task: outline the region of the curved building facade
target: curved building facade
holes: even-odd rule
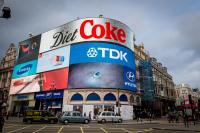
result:
[[[35,102],[32,103],[35,109],[53,109],[60,108],[60,110],[65,111],[75,110],[79,111],[84,115],[90,116],[93,120],[98,113],[104,110],[111,110],[121,114],[124,119],[133,119],[133,112],[134,98],[138,102],[134,95],[137,90],[136,85],[136,73],[135,58],[133,45],[133,33],[128,26],[116,20],[105,18],[85,18],[72,21],[57,28],[20,42],[18,58],[13,72],[11,85],[10,94],[16,96],[28,94],[34,94]],[[21,98],[25,98],[25,96],[21,96]]]

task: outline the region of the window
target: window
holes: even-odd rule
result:
[[[107,114],[104,112],[103,111],[102,116],[105,116]]]
[[[82,101],[83,100],[83,96],[81,94],[77,93],[75,94],[71,97],[71,101]]]
[[[71,116],[70,112],[68,112],[64,114],[66,115],[64,116]]]
[[[100,101],[100,96],[99,95],[95,93],[92,93],[88,95],[86,100],[89,101]]]
[[[106,94],[104,97],[104,101],[116,101],[116,98],[114,94],[110,93]]]
[[[122,94],[119,99],[121,100],[119,101],[127,102],[128,100],[127,96],[124,94]]]
[[[107,112],[107,116],[111,116],[111,112]]]

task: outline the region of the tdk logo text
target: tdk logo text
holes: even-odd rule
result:
[[[90,57],[97,57],[97,56],[99,53],[102,58],[106,58],[107,56],[111,59],[119,60],[117,59],[119,59],[123,61],[128,62],[126,55],[127,57],[127,53],[122,51],[116,50],[118,49],[106,48],[99,48],[95,49],[94,47],[90,48],[89,48],[87,52],[87,56]]]
[[[32,66],[32,64],[27,64],[29,65],[26,65],[22,67],[17,71],[17,75],[21,75],[31,70]]]

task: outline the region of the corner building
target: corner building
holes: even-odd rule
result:
[[[133,119],[133,106],[135,103],[136,94],[137,90],[136,85],[136,72],[133,37],[133,33],[128,26],[116,20],[105,18],[86,18],[72,21],[47,32],[41,34],[24,41],[20,42],[19,49],[19,55],[13,72],[10,93],[10,95],[19,95],[34,94],[35,105],[34,109],[53,110],[55,113],[59,111],[70,111],[74,110],[79,111],[84,115],[91,116],[92,119],[95,119],[97,114],[102,111],[107,110],[113,111],[121,114],[124,120]]]

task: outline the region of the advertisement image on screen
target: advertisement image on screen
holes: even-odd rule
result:
[[[31,61],[21,64],[16,65],[14,68],[12,76],[12,79],[19,78],[32,75],[36,74],[37,64],[37,60],[32,60],[34,61]]]
[[[112,64],[106,63],[82,63],[84,64],[79,64],[71,65],[69,71],[69,87],[67,88],[123,88],[124,86],[123,71],[123,67],[119,65]]]
[[[15,79],[13,79],[11,80],[10,95],[15,94],[20,94],[27,93],[38,92],[40,91],[42,87],[40,85],[41,78],[39,74],[35,75],[34,75],[21,78]]]
[[[116,20],[105,18],[83,18],[85,19],[80,19],[73,21],[72,21],[57,28],[49,31],[42,34],[41,39],[41,43],[39,53],[41,53],[55,49],[75,43],[84,42],[97,41],[110,42],[114,43],[128,47],[133,50],[133,33],[130,28],[121,22],[120,22]]]
[[[37,69],[37,73],[53,70],[61,68],[68,67],[69,65],[70,48],[70,46],[65,46],[67,47],[64,47],[54,50],[44,53],[40,53],[38,59]]]
[[[25,62],[37,59],[38,57],[39,52],[40,44],[41,35],[38,35],[36,36],[26,40],[19,43],[19,50],[18,59],[16,63],[17,64],[21,64]]]
[[[124,88],[128,90],[136,91],[136,71],[127,67],[124,67]]]
[[[42,79],[43,90],[41,91],[46,91],[57,90],[66,89],[68,86],[68,68],[62,68],[64,69],[53,70],[55,71],[50,71],[42,73],[41,74],[43,81]]]
[[[86,42],[88,43],[84,43],[73,45],[71,46],[70,59],[70,65],[73,64],[85,63],[92,62],[102,62],[114,64],[118,64],[120,65],[129,67],[134,69],[135,68],[135,64],[134,53],[129,49],[119,45],[115,45],[110,43],[90,42]]]

